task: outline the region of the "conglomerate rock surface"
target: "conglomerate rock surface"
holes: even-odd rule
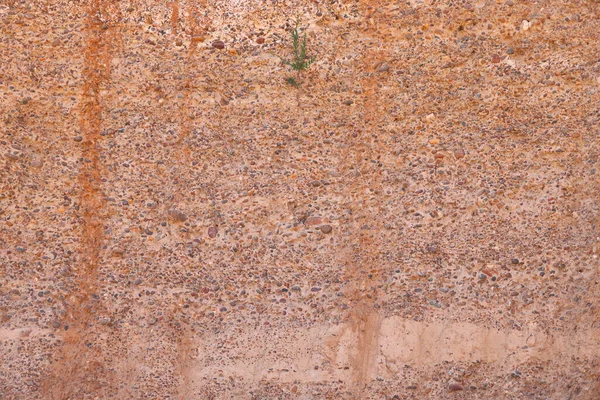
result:
[[[0,12],[0,399],[600,399],[599,245],[600,237],[600,4],[596,1],[443,0],[363,1],[196,0],[80,1],[2,0]],[[297,75],[280,61],[291,53],[290,29],[298,15],[314,65]],[[285,82],[291,76],[300,83],[297,88]]]

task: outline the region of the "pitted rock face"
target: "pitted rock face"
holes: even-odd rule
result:
[[[217,399],[247,398],[290,399],[499,398],[598,399],[600,348],[598,337],[599,161],[598,118],[600,21],[596,2],[440,1],[201,1],[58,1],[48,2],[5,2],[0,5],[0,294],[0,394],[1,399],[132,398]],[[300,51],[306,33],[306,56],[317,59],[300,73],[281,61],[295,58],[291,30],[298,14]]]

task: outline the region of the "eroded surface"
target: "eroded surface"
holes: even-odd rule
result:
[[[598,60],[600,5],[595,1],[515,1],[305,2],[219,1],[125,2],[92,0],[85,2],[5,2],[0,5],[0,157],[0,391],[6,399],[120,398],[226,399],[235,398],[343,398],[596,399],[600,394],[600,324],[598,320],[599,179],[600,67]],[[292,74],[278,57],[290,54],[288,26],[299,12],[317,62],[301,76],[298,90],[284,82]]]

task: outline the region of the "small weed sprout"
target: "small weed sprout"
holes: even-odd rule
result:
[[[308,69],[312,63],[316,60],[315,56],[308,58],[306,54],[307,40],[306,32],[301,38],[299,28],[300,19],[299,16],[296,20],[295,27],[290,32],[292,37],[293,53],[293,57],[290,59],[282,59],[283,63],[289,66],[299,74],[300,72]],[[286,79],[287,83],[298,88],[299,82],[294,78],[291,77]]]
[[[288,77],[287,79],[286,77],[286,82],[290,85],[296,87],[296,88],[300,86],[300,85],[297,80],[293,77]]]

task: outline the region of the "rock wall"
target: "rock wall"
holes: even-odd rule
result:
[[[444,0],[378,1],[101,1],[5,1],[0,6],[0,399],[425,399],[600,399],[599,245],[600,5],[597,1]],[[298,74],[280,61],[291,56],[290,30],[297,15],[314,65]]]

